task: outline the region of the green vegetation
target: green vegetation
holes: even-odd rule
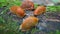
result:
[[[9,10],[10,6],[15,5],[21,6],[19,5],[21,5],[21,1],[19,0],[0,0],[0,8],[3,8],[3,6],[6,6],[6,8],[0,12],[0,34],[23,34],[21,31],[20,33],[18,28],[20,27],[17,25],[18,21],[17,20],[15,20],[17,21],[13,20],[13,17],[5,13],[7,13],[7,10]],[[60,12],[60,6],[48,6],[47,8],[47,12]],[[39,30],[35,28],[33,30],[32,28],[31,34],[32,34],[37,31]],[[60,31],[58,30],[54,33],[59,34],[60,34]],[[38,4],[35,4],[35,8],[36,8]],[[49,33],[52,34],[54,32]]]
[[[47,9],[48,12],[60,12],[60,5],[58,6],[48,6]]]
[[[20,6],[21,2],[20,0],[0,0],[0,7],[7,6],[9,6],[9,4],[12,4]]]

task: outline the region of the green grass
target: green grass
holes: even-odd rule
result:
[[[1,2],[0,7],[3,8],[1,7],[6,6],[6,9],[2,10],[2,12],[0,14],[0,34],[23,34],[21,31],[20,33],[18,28],[20,27],[16,24],[18,23],[17,19],[15,22],[12,17],[13,16],[9,16],[7,13],[6,15],[7,9],[8,11],[10,7],[14,5],[16,5],[20,6],[21,5],[21,1],[17,0],[14,1],[10,0],[0,0],[0,4]],[[50,12],[60,12],[60,6],[48,6],[47,9],[48,7],[47,11]],[[32,28],[31,34],[33,34],[37,31],[40,31],[38,29],[34,28],[33,30]],[[60,31],[58,30],[54,33],[59,34],[60,34]],[[37,5],[39,4],[34,4],[35,6],[35,8],[39,7]],[[52,31],[51,34],[53,33]],[[9,4],[8,5],[8,3],[9,3]],[[18,30],[17,31],[17,29],[18,29]]]
[[[48,34],[60,34],[60,30],[56,30],[55,32],[51,32]]]

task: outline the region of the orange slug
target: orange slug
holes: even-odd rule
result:
[[[40,15],[46,12],[46,7],[44,6],[39,6],[35,9],[34,14],[35,15]]]
[[[30,30],[31,27],[36,26],[38,22],[38,18],[31,16],[27,18],[26,18],[20,26],[20,28],[23,32],[24,31]]]
[[[19,17],[24,17],[25,16],[25,12],[21,7],[17,6],[12,6],[10,9],[10,11],[14,14],[15,14]]]
[[[33,10],[34,8],[34,3],[32,1],[26,0],[23,2],[22,3],[21,7],[25,10]]]

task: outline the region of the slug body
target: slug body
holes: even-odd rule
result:
[[[26,0],[23,2],[22,3],[21,7],[25,10],[33,10],[34,8],[34,3],[32,1]]]
[[[30,30],[30,28],[36,26],[38,22],[38,18],[34,17],[29,16],[31,17],[26,18],[20,26],[20,28],[23,32],[24,31]]]
[[[42,6],[38,6],[34,12],[34,15],[40,15],[46,12],[46,7]]]
[[[15,14],[19,17],[24,17],[25,16],[25,12],[21,7],[17,6],[12,6],[10,9],[10,11],[14,14]]]

